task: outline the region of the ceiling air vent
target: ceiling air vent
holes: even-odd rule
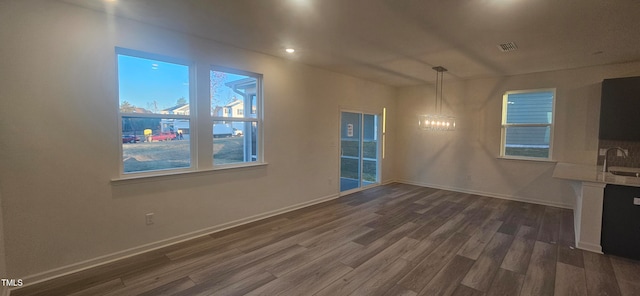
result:
[[[508,43],[503,43],[498,45],[499,49],[503,52],[508,52],[517,50],[517,48],[518,48],[516,44],[512,42],[506,42]]]

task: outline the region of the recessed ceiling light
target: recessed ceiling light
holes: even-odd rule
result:
[[[294,53],[295,51],[295,49],[291,48],[287,48],[284,50],[288,53]]]

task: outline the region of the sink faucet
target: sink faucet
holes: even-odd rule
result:
[[[610,149],[611,150],[617,150],[621,151],[624,158],[628,157],[627,153],[620,147],[612,147],[605,150],[604,158],[603,173],[609,172],[608,171],[608,166],[607,161]]]

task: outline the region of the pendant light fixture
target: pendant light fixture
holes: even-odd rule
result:
[[[455,117],[451,116],[443,115],[442,112],[443,99],[442,96],[443,76],[447,69],[441,66],[431,68],[437,72],[436,80],[435,95],[435,114],[427,114],[419,115],[419,125],[420,129],[424,130],[437,131],[451,131],[455,130],[456,123],[455,121]]]

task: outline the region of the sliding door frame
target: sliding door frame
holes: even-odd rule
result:
[[[338,180],[338,189],[340,196],[349,194],[367,189],[373,187],[381,185],[382,158],[381,160],[382,138],[382,112],[369,110],[346,108],[341,107],[339,111],[339,129],[337,134],[338,136]],[[341,191],[340,187],[342,175],[342,134],[342,112],[355,113],[360,115],[360,133],[359,144],[360,148],[359,159],[359,185],[357,188]],[[364,115],[371,115],[375,116],[376,156],[376,179],[374,183],[365,186],[363,183],[364,133]]]

